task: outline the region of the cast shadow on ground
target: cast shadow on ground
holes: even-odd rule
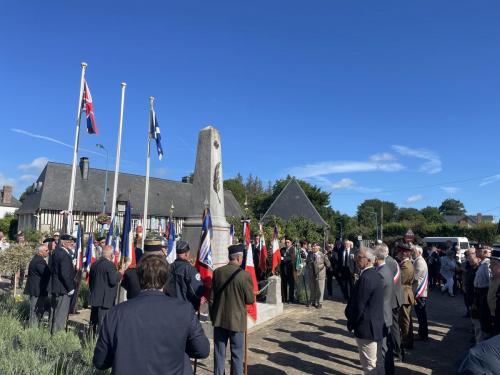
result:
[[[286,333],[290,334],[290,336],[302,342],[311,342],[315,343],[328,347],[337,348],[350,351],[357,350],[357,346],[353,345],[337,339],[325,337],[322,332],[292,331],[280,328],[274,329],[279,332]],[[345,332],[343,334],[345,337]]]

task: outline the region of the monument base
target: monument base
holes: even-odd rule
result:
[[[257,303],[257,322],[247,316],[247,327],[249,330],[280,315],[283,313],[283,304],[275,304],[277,305],[262,303]]]

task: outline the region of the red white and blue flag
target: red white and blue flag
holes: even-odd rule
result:
[[[84,80],[84,86],[82,98],[82,105],[83,109],[86,113],[87,127],[87,133],[92,134],[98,134],[99,131],[96,124],[94,113],[92,97],[86,80]]]
[[[252,248],[250,233],[250,220],[244,220],[243,225],[243,234],[245,243],[246,253],[246,260],[244,268],[246,272],[250,274],[252,280],[253,286],[254,295],[258,294],[258,285],[256,277]],[[250,317],[255,321],[257,320],[257,305],[255,299],[254,302],[255,303],[246,305],[247,312]]]
[[[167,254],[166,259],[169,264],[171,264],[175,261],[176,257],[176,235],[175,226],[173,220],[170,219],[168,225],[168,231]]]
[[[116,223],[116,216],[112,221],[109,228],[106,240],[106,245],[112,246],[113,250],[113,261],[116,267],[118,264],[120,260],[120,253],[119,249],[120,239],[120,233],[118,225]]]
[[[134,239],[132,222],[131,205],[129,200],[126,205],[125,213],[123,221],[123,228],[121,240],[121,246],[120,251],[121,257],[120,262],[124,263],[126,267],[135,266],[135,258]]]
[[[259,223],[259,237],[260,235],[259,246],[260,250],[259,257],[259,268],[263,274],[264,272],[265,274],[267,267],[267,260],[268,256],[264,233],[263,225]]]
[[[96,256],[94,243],[93,234],[94,233],[90,232],[87,242],[84,264],[84,268],[86,272],[89,272],[92,264],[96,262]]]
[[[77,230],[77,235],[75,247],[75,252],[76,262],[75,267],[77,271],[82,269],[83,265],[83,257],[82,234],[81,227],[79,224]]]
[[[273,235],[272,246],[272,272],[274,275],[277,266],[278,266],[281,260],[281,256],[278,236],[279,236],[278,232],[278,228],[279,227],[275,226]]]
[[[234,225],[232,224],[230,225],[229,236],[229,246],[233,245],[234,241]]]
[[[211,290],[213,273],[213,265],[211,244],[212,232],[212,223],[210,209],[206,208],[203,213],[202,226],[200,245],[197,256],[195,266],[200,274],[204,287],[204,297],[208,299]]]

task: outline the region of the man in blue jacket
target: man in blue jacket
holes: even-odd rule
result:
[[[384,300],[383,295],[384,291],[383,282],[381,277],[374,266],[375,258],[373,251],[368,248],[361,247],[355,257],[357,266],[360,271],[360,275],[354,286],[352,294],[346,307],[345,314],[347,318],[347,327],[350,331],[354,331],[359,352],[361,366],[366,374],[375,373],[377,366],[377,360],[381,358],[381,354],[384,325]]]
[[[112,373],[121,375],[176,374],[192,374],[188,358],[206,358],[209,354],[210,346],[191,304],[165,295],[163,289],[169,276],[169,267],[164,257],[157,255],[144,255],[137,268],[137,273],[141,289],[139,295],[132,299],[111,308],[104,318],[94,353],[93,362],[95,367],[99,369],[107,369],[112,367]]]

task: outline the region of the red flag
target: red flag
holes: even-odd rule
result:
[[[259,263],[259,268],[263,274],[264,273],[266,272],[267,264],[267,257],[268,257],[266,244],[265,240],[263,227],[262,224],[259,224],[260,239],[259,248],[260,246]]]
[[[245,219],[243,228],[244,232],[244,236],[247,255],[246,258],[245,271],[249,273],[252,279],[254,292],[255,296],[258,292],[258,286],[255,272],[255,268],[253,260],[253,256],[252,247],[250,239],[250,221]],[[255,321],[257,320],[257,308],[256,301],[252,304],[246,305],[247,312],[251,318]]]
[[[274,274],[276,268],[279,264],[281,260],[281,256],[279,244],[278,233],[278,229],[275,225],[274,232],[272,243],[272,273]]]

